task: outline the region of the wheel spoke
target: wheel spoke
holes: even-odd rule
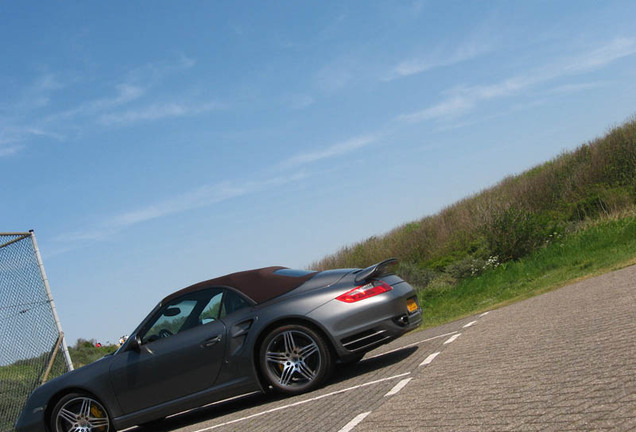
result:
[[[266,361],[271,362],[279,364],[283,364],[288,360],[288,356],[284,353],[280,352],[274,352],[268,351],[266,354]]]
[[[79,414],[87,418],[90,417],[90,412],[91,400],[86,398],[84,398],[83,400],[82,398],[82,403]]]
[[[315,376],[315,371],[313,371],[303,362],[305,361],[301,361],[299,362],[298,363],[298,370],[299,374],[309,381],[313,380]]]
[[[69,423],[74,424],[77,420],[77,415],[74,413],[64,408],[63,408],[59,411],[58,416],[58,418],[62,419],[68,422]]]
[[[264,343],[260,346],[259,359],[260,370],[271,387],[281,392],[291,394],[298,394],[313,389],[323,381],[330,370],[331,364],[330,353],[326,350],[324,338],[317,334],[313,330],[302,325],[294,324],[287,324],[272,330],[266,337]]]
[[[318,346],[312,341],[310,344],[302,348],[299,353],[303,361],[315,353],[319,351]]]
[[[109,417],[103,407],[95,400],[89,397],[83,396],[68,399],[55,414],[55,421],[53,424],[53,429],[68,432],[108,432],[110,425]]]
[[[286,353],[291,353],[295,348],[295,343],[292,332],[291,331],[287,331],[282,334],[282,335],[284,342],[284,348]]]
[[[92,428],[99,428],[106,427],[109,423],[108,418],[96,418],[94,417],[89,419]]]
[[[284,386],[288,386],[290,383],[292,379],[292,377],[294,373],[294,368],[292,364],[291,363],[285,365],[279,379],[280,384]]]

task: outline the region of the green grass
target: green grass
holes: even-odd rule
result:
[[[18,361],[10,365],[0,367],[0,432],[13,430],[13,426],[22,407],[31,392],[39,383],[46,366],[48,355],[44,354],[38,357]],[[78,340],[77,344],[69,350],[75,368],[89,364],[116,350],[117,346],[94,347],[94,341]],[[66,371],[63,357],[60,351],[56,357],[49,379],[62,375]]]
[[[355,244],[346,246],[309,266],[313,269],[322,270],[334,268],[363,268],[391,257],[398,258],[418,280],[416,268],[422,269],[422,278],[430,279],[431,271],[455,276],[471,267],[471,260],[487,260],[495,256],[499,262],[514,261],[527,256],[542,246],[555,233],[566,233],[575,231],[589,222],[636,210],[636,117],[622,125],[612,129],[604,136],[517,175],[507,177],[494,186],[461,200],[434,214],[393,229],[385,234],[374,236]],[[426,200],[416,195],[412,200]],[[449,178],[454,175],[449,167]]]
[[[417,288],[425,311],[425,326],[431,326],[549,290],[574,280],[636,262],[636,121],[634,117],[622,125],[611,129],[605,135],[524,172],[504,179],[494,186],[461,200],[434,214],[393,229],[386,233],[343,248],[311,265],[312,269],[323,270],[334,268],[363,268],[391,257],[399,258],[395,272]]]
[[[576,280],[624,267],[636,263],[636,217],[629,217],[621,219],[598,222],[552,243],[517,261],[509,261],[476,277],[464,279],[455,284],[440,282],[418,292],[423,311],[424,318],[423,327],[430,327],[536,295],[562,286]]]

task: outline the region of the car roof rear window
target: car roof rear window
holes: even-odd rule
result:
[[[297,277],[301,277],[306,276],[310,274],[315,273],[315,271],[302,270],[296,269],[282,268],[284,269],[279,269],[273,272],[275,273],[275,274],[284,276]]]

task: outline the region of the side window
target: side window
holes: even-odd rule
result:
[[[235,292],[231,290],[226,290],[220,317],[223,317],[246,307],[249,307],[250,305],[244,298]]]
[[[174,300],[160,309],[152,321],[148,329],[141,337],[143,343],[152,342],[161,338],[165,338],[201,325],[212,322],[219,318],[224,290],[219,288],[199,291]]]
[[[199,320],[200,324],[206,324],[214,321],[218,319],[221,307],[221,304],[223,296],[223,291],[219,291],[216,295],[213,295],[205,306],[203,310],[200,315]]]
[[[142,338],[142,343],[151,342],[160,338],[168,337],[181,331],[188,318],[194,310],[197,304],[197,299],[185,299],[175,303],[174,302],[163,308],[154,323]]]

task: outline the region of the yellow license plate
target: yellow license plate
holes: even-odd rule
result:
[[[412,313],[413,312],[417,310],[418,308],[416,301],[413,299],[408,299],[407,302],[407,307],[408,311]]]

